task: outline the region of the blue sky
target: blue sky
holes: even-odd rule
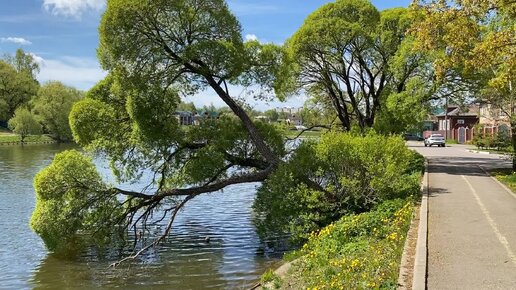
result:
[[[84,90],[91,88],[96,82],[104,77],[105,73],[100,69],[96,57],[96,49],[98,42],[97,29],[100,17],[104,7],[105,0],[0,0],[0,55],[14,53],[17,48],[21,47],[26,51],[34,54],[41,63],[41,72],[37,78],[42,82],[53,80],[59,80],[68,85]],[[256,36],[260,41],[282,43],[298,29],[308,15],[323,4],[333,1],[317,0],[302,1],[286,0],[228,0],[229,6],[241,22],[244,36]],[[380,10],[392,7],[407,7],[411,0],[404,0],[384,1],[376,0],[372,3]],[[196,103],[201,104],[215,103],[217,106],[219,102],[207,93],[196,98]],[[294,99],[287,103],[296,106],[303,100]]]

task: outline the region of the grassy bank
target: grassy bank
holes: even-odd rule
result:
[[[306,131],[299,137],[302,138],[320,138],[324,131]],[[292,130],[285,130],[285,135],[289,138],[294,138],[298,136],[301,132],[302,131]]]
[[[414,208],[412,199],[386,201],[370,212],[357,215],[349,215],[326,227],[317,233],[313,233],[302,249],[289,255],[288,259],[300,257],[293,265],[285,277],[279,278],[269,273],[264,276],[264,280],[272,281],[272,289],[392,289],[396,290],[401,257],[406,237],[413,213]]]
[[[508,187],[514,192],[516,192],[516,173],[513,173],[512,169],[496,169],[498,170],[493,170],[489,173],[497,178],[497,179]]]
[[[0,145],[12,145],[21,144],[20,136],[16,135],[7,133],[3,132],[4,133],[0,133]],[[46,135],[32,135],[34,136],[29,136],[25,138],[24,142],[27,143],[51,143],[55,142],[52,138]]]

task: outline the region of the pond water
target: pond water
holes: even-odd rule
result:
[[[35,196],[32,183],[34,175],[41,169],[50,163],[56,153],[71,148],[71,145],[33,145],[29,146],[0,146],[0,262],[0,289],[94,289],[98,288],[139,289],[247,289],[255,283],[267,268],[278,266],[278,258],[263,250],[251,221],[251,206],[255,196],[256,183],[230,187],[221,192],[205,195],[191,201],[183,212],[179,215],[175,224],[173,237],[166,243],[147,254],[143,262],[122,265],[115,269],[107,267],[114,260],[102,260],[91,254],[85,253],[73,260],[63,260],[48,252],[40,238],[30,230],[28,223],[35,204]],[[206,236],[211,238],[209,244],[205,240]]]

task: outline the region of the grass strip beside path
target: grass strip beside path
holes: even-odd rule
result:
[[[493,176],[508,187],[514,192],[516,192],[516,173],[513,173],[512,169],[506,168],[508,169],[501,169],[491,170],[490,173]]]
[[[357,215],[350,215],[324,228],[320,232],[312,234],[309,240],[302,249],[292,254],[290,258],[300,257],[293,265],[285,277],[271,277],[269,272],[263,280],[273,281],[274,289],[308,289],[312,290],[327,289],[396,289],[398,280],[400,263],[406,237],[414,211],[414,203],[412,199],[402,200],[386,201],[375,210]]]

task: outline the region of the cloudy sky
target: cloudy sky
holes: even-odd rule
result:
[[[94,84],[105,76],[105,72],[101,70],[96,58],[96,49],[98,42],[97,26],[105,5],[105,0],[0,0],[0,55],[15,53],[16,49],[21,47],[26,51],[34,54],[36,58],[41,64],[41,72],[38,77],[41,82],[52,80],[58,80],[68,85],[84,90],[91,88]],[[323,4],[332,1],[318,0],[301,1],[289,0],[229,0],[229,6],[242,23],[243,35],[248,38],[256,38],[264,42],[282,43],[299,28],[306,16]],[[396,0],[390,1],[372,0],[373,4],[381,10],[392,7],[407,6],[411,0]],[[196,104],[221,104],[207,92],[196,97]],[[302,100],[294,98],[284,105],[298,105]],[[264,108],[262,103],[259,107]]]

